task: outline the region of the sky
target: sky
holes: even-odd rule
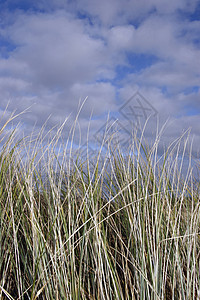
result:
[[[72,121],[76,116],[80,106],[87,97],[79,116],[79,125],[83,137],[87,134],[89,121],[91,120],[91,137],[96,138],[105,128],[105,123],[109,115],[114,124],[129,136],[131,126],[143,126],[148,118],[147,135],[149,139],[153,138],[153,130],[160,128],[165,124],[163,135],[166,144],[171,142],[190,127],[193,144],[193,154],[197,158],[200,152],[200,15],[200,0],[175,0],[171,1],[159,0],[67,0],[4,0],[0,0],[0,115],[7,108],[6,116],[15,110],[19,112],[28,109],[21,118],[21,125],[20,130],[31,131],[33,127],[40,128],[48,118],[48,127],[61,124],[69,115]]]

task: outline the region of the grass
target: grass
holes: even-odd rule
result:
[[[61,144],[63,125],[55,133],[45,136],[43,128],[37,136],[32,135],[16,143],[14,134],[5,137],[0,156],[0,299],[200,299],[200,215],[199,186],[194,181],[192,166],[188,162],[188,170],[183,178],[182,167],[188,141],[185,134],[168,147],[162,157],[158,156],[159,135],[150,148],[142,138],[133,137],[129,155],[125,156],[118,146],[113,149],[111,139],[107,146],[107,151],[102,161],[101,148],[93,160],[89,159],[83,160],[80,156],[73,157],[72,145],[69,151],[70,137],[66,144]],[[0,136],[6,128],[3,124]],[[184,147],[181,153],[180,146],[182,142]],[[74,128],[70,133],[73,140]]]

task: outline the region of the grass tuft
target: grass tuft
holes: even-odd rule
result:
[[[158,156],[159,136],[155,139],[155,143],[150,147],[135,136],[132,141],[129,156],[125,155],[120,149],[120,145],[114,148],[111,141],[107,140],[106,154],[102,155],[103,144],[93,161],[88,158],[84,161],[80,156],[73,157],[73,143],[62,144],[62,125],[53,136],[50,131],[47,136],[43,127],[37,137],[33,135],[16,143],[14,133],[5,139],[0,155],[0,299],[156,299],[200,299],[200,208],[198,179],[196,183],[190,161],[184,177],[182,169],[188,138],[185,134],[167,148],[162,156]],[[7,124],[13,120],[13,114],[0,131],[1,136]],[[183,152],[180,147],[184,139]],[[73,139],[74,130],[72,128],[71,134]]]

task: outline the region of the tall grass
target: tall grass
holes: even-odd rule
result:
[[[72,147],[68,152],[69,139],[66,144],[61,144],[63,127],[61,125],[56,134],[45,136],[43,128],[37,137],[32,135],[16,144],[13,133],[5,140],[0,155],[0,299],[200,299],[200,204],[198,186],[194,184],[194,178],[190,161],[184,178],[182,168],[187,142],[187,135],[181,137],[168,147],[162,157],[158,156],[159,134],[151,146],[146,145],[143,138],[133,137],[128,157],[120,149],[120,145],[112,148],[112,138],[106,145],[107,152],[102,157],[100,148],[95,159],[91,160],[89,154],[85,161],[80,156],[73,157]],[[181,153],[180,146],[182,142],[184,146]],[[73,139],[74,130],[71,133]]]

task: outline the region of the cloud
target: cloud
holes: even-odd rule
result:
[[[98,67],[103,65],[103,57],[105,58],[105,51],[104,46],[101,40],[94,39],[90,38],[88,34],[84,32],[84,28],[80,21],[71,19],[66,13],[58,13],[51,15],[45,15],[41,14],[32,16],[20,15],[15,23],[8,30],[10,37],[13,41],[15,43],[19,45],[15,52],[13,55],[15,59],[27,64],[32,73],[35,82],[42,85],[53,88],[55,86],[70,84],[75,81],[92,79],[90,77],[95,76],[95,72]]]
[[[173,90],[179,92],[180,90],[189,86],[198,86],[200,77],[200,49],[193,43],[188,43],[188,37],[185,41],[182,31],[186,24],[182,25],[176,21],[169,22],[169,19],[163,18],[156,16],[152,16],[148,18],[137,28],[132,25],[120,26],[116,26],[111,29],[108,35],[109,46],[114,49],[115,52],[120,51],[124,56],[125,51],[135,53],[143,54],[147,56],[152,55],[158,58],[149,67],[136,72],[133,63],[132,72],[131,72],[131,63],[129,61],[129,72],[133,74],[127,76],[128,80],[140,85],[163,86],[167,86],[169,90]],[[127,60],[126,63],[128,65]]]
[[[190,0],[192,1],[184,0],[177,0],[168,2],[164,1],[156,0],[143,0],[139,1],[135,0],[130,1],[128,0],[120,1],[122,0],[109,0],[111,1],[102,0],[101,2],[97,1],[89,0],[84,0],[80,1],[75,1],[76,8],[83,12],[89,13],[92,18],[97,17],[102,24],[106,26],[121,25],[132,22],[139,23],[149,16],[149,14],[156,13],[162,15],[170,14],[174,14],[178,11],[186,11],[191,14],[195,9],[198,4],[198,0]]]
[[[45,115],[50,109],[54,110],[59,107],[58,111],[68,113],[77,109],[78,102],[80,97],[90,96],[91,101],[96,102],[96,112],[102,111],[105,106],[102,102],[103,97],[110,105],[114,98],[114,89],[110,83],[96,83],[95,79],[105,78],[110,78],[114,76],[105,46],[101,39],[93,38],[87,33],[81,20],[74,19],[68,14],[64,12],[58,12],[51,14],[36,14],[26,15],[20,12],[17,16],[15,22],[4,30],[12,42],[16,46],[15,50],[11,53],[9,59],[0,59],[1,73],[0,83],[2,100],[7,101],[15,97],[15,104],[21,107],[22,102],[26,104],[32,101],[36,102]],[[94,109],[94,104],[89,110]]]
[[[127,1],[115,0],[98,2],[89,0],[75,1],[43,1],[39,3],[28,1],[25,7],[21,1],[17,10],[8,0],[1,13],[2,21],[0,31],[4,46],[4,50],[0,57],[0,90],[1,94],[0,103],[2,108],[10,101],[9,109],[14,110],[17,106],[18,110],[31,106],[31,113],[26,115],[23,119],[29,128],[36,122],[40,127],[51,114],[50,125],[60,122],[69,114],[75,115],[80,102],[88,95],[87,100],[80,116],[81,127],[85,129],[92,111],[95,120],[94,131],[106,120],[106,116],[109,111],[118,113],[119,107],[138,90],[146,96],[159,112],[162,123],[169,117],[177,121],[180,127],[190,126],[194,127],[195,136],[198,137],[197,123],[200,112],[199,101],[200,56],[199,41],[199,21],[189,19],[194,13],[200,1],[177,0],[169,2],[155,0]],[[174,130],[169,130],[170,134],[174,137]],[[143,58],[146,62],[142,63]]]

